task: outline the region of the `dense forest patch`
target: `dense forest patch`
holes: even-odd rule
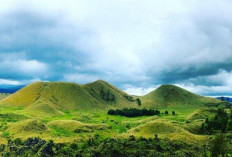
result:
[[[149,116],[158,115],[160,114],[160,111],[158,110],[151,109],[147,109],[143,108],[145,109],[129,108],[125,108],[121,110],[119,109],[115,109],[117,110],[110,109],[108,112],[109,115],[119,115],[129,117],[145,116]]]

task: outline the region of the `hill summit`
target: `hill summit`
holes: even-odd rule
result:
[[[81,110],[105,110],[111,108],[155,108],[160,106],[164,107],[178,105],[196,105],[201,106],[208,103],[217,103],[222,101],[220,101],[212,98],[208,98],[201,96],[195,94],[176,86],[172,85],[163,85],[158,88],[150,93],[144,96],[140,97],[133,96],[128,94],[124,92],[112,85],[102,80],[99,80],[94,82],[82,85],[74,83],[62,82],[36,82],[29,85],[25,87],[13,94],[5,98],[0,101],[0,105],[5,105],[23,109],[29,112],[35,113],[41,113],[51,115],[59,115],[65,112]],[[137,100],[140,99],[142,103],[140,105]]]
[[[66,111],[77,110],[105,109],[111,106],[119,108],[128,107],[134,107],[138,106],[136,101],[131,101],[126,97],[131,97],[133,100],[133,97],[120,90],[113,86],[108,83],[101,80],[99,80],[92,83],[81,85],[75,83],[61,82],[36,82],[29,85],[25,87],[13,94],[0,101],[0,104],[15,107],[20,107],[26,110],[40,112],[54,115],[55,114],[60,114]]]
[[[164,106],[183,105],[192,105],[199,106],[210,103],[217,103],[221,101],[216,100],[216,99],[204,97],[190,92],[184,89],[174,85],[163,85],[146,95],[142,97],[141,98],[143,104],[146,104],[147,107],[158,106]]]

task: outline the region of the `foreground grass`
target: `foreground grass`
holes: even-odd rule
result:
[[[6,106],[0,106],[0,137],[3,138],[7,135],[12,138],[21,138],[25,139],[31,136],[38,137],[42,137],[45,139],[51,139],[55,142],[63,142],[82,141],[83,139],[87,139],[96,135],[103,139],[110,137],[118,137],[119,135],[127,133],[129,130],[152,121],[160,120],[166,122],[174,123],[179,125],[181,127],[185,124],[189,115],[194,112],[198,108],[187,106],[179,106],[164,108],[158,108],[162,113],[158,116],[152,116],[130,117],[119,116],[107,115],[107,111],[97,110],[91,111],[82,111],[72,112],[68,111],[61,115],[57,116],[50,116],[42,114],[37,114],[32,112],[28,112],[22,108],[10,108]],[[70,123],[70,121],[77,122],[81,124],[81,128],[85,129],[75,129],[77,130],[67,129],[70,128],[75,127],[76,124]],[[35,125],[40,126],[44,125],[46,128],[45,130],[38,128],[30,128],[31,126],[29,125]],[[100,125],[108,126],[96,129],[98,128],[96,127]],[[56,121],[58,121],[57,125],[50,125]],[[171,115],[172,111],[175,111],[176,115]],[[165,110],[169,112],[169,114],[164,114]],[[28,120],[34,122],[27,124]],[[33,131],[28,131],[27,128],[29,128]]]

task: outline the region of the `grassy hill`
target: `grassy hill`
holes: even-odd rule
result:
[[[137,137],[141,137],[141,136],[149,138],[155,137],[153,136],[158,133],[159,137],[167,138],[171,140],[178,140],[187,142],[192,143],[196,142],[197,143],[201,141],[202,143],[205,139],[205,137],[203,136],[196,135],[192,134],[181,127],[170,122],[166,122],[162,120],[154,120],[156,121],[149,122],[145,124],[141,125],[140,125],[129,130],[128,131],[127,133],[121,135],[124,136],[128,136],[133,135]]]
[[[82,84],[83,89],[84,89],[89,93],[98,101],[102,104],[107,104],[111,105],[111,107],[121,108],[126,107],[138,107],[138,105],[136,99],[132,96],[126,93],[114,86],[104,81],[100,80],[91,83],[83,85]],[[107,100],[107,96],[108,94],[108,98]]]
[[[142,97],[141,98],[142,104],[146,106],[146,107],[163,106],[169,106],[184,105],[188,105],[203,106],[204,104],[213,103],[220,103],[220,101],[212,98],[202,97],[204,96],[197,95],[179,87],[172,85],[162,85],[154,91]]]
[[[44,113],[50,115],[58,115],[62,114],[67,111],[87,110],[98,109],[102,110],[111,107],[123,108],[124,107],[134,107],[138,106],[136,101],[128,100],[128,97],[132,97],[122,91],[111,85],[103,81],[99,80],[92,83],[87,84],[83,85],[79,85],[75,83],[59,82],[36,82],[29,85],[15,93],[4,99],[0,101],[0,104],[4,105],[18,108],[22,108],[29,112]]]
[[[25,109],[31,111],[50,113],[52,114],[57,113],[57,114],[61,111],[65,111],[81,109],[91,107],[95,107],[93,106],[99,105],[99,102],[95,99],[86,91],[79,85],[74,83],[56,82],[36,82],[29,85],[15,93],[4,99],[0,102],[0,104],[2,104],[14,107],[20,107]]]
[[[54,115],[61,115],[66,112],[82,110],[106,110],[110,108],[132,108],[139,107],[135,97],[128,94],[120,90],[114,86],[102,80],[99,80],[94,82],[82,85],[74,83],[62,82],[36,82],[29,85],[25,87],[13,94],[1,100],[0,103],[2,105],[18,108],[21,108],[28,112],[39,114]],[[182,105],[202,106],[207,103],[219,103],[220,101],[212,98],[208,98],[197,95],[187,91],[179,87],[172,85],[163,85],[154,91],[140,98],[142,102],[142,107],[153,107],[151,108],[162,106],[162,107]]]

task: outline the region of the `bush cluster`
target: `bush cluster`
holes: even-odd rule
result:
[[[215,133],[219,131],[222,133],[226,133],[227,131],[231,131],[232,129],[232,110],[230,114],[230,115],[223,109],[218,108],[217,113],[212,120],[210,120],[207,118],[206,117],[204,124],[203,122],[199,132],[202,134],[211,134]]]
[[[154,115],[159,115],[160,113],[160,111],[158,110],[151,109],[147,109],[143,108],[145,109],[129,108],[125,108],[121,110],[119,109],[115,109],[117,110],[110,109],[108,112],[109,115],[119,115],[129,117],[133,117],[142,116],[151,115],[149,116]]]
[[[107,92],[105,91],[103,85],[100,90],[100,92],[101,98],[107,101],[113,101],[111,102],[115,101],[115,95],[111,93],[109,89],[108,88]]]
[[[36,156],[40,157],[63,156],[69,156],[82,157],[86,156],[99,157],[109,157],[113,156],[122,157],[146,157],[157,156],[161,157],[172,156],[189,156],[194,157],[201,156],[205,154],[204,150],[200,147],[187,144],[183,142],[177,142],[161,139],[160,140],[156,134],[153,138],[145,139],[147,138],[135,138],[132,134],[129,138],[121,139],[108,138],[106,139],[101,139],[97,136],[90,138],[84,143],[53,143],[53,141],[47,141],[37,138],[30,138],[25,141],[22,141],[18,139],[13,141],[9,140],[7,145],[0,145],[0,156],[6,157],[11,156]]]

